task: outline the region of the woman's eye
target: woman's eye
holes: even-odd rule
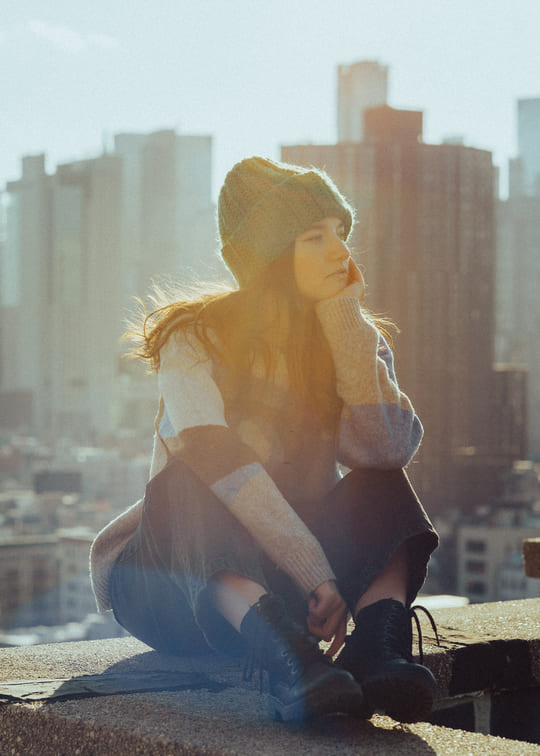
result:
[[[318,234],[311,236],[304,241],[310,242],[322,240],[322,234]]]

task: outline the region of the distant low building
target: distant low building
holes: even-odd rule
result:
[[[524,577],[522,547],[524,539],[540,537],[540,497],[538,467],[526,461],[515,465],[513,472],[506,481],[506,489],[504,497],[492,507],[481,509],[474,518],[463,518],[456,530],[457,592],[468,597],[471,602],[480,602],[527,598],[540,596],[540,581]]]
[[[540,598],[540,579],[528,577],[524,574],[523,558],[521,553],[514,552],[506,555],[500,564],[497,572],[495,585],[496,589],[497,600],[503,601],[510,600],[536,598]],[[540,528],[537,532],[537,536],[540,535]]]
[[[51,535],[19,536],[0,540],[0,630],[9,630],[21,627],[27,628],[38,625],[53,626],[82,621],[89,615],[97,612],[88,574],[88,553],[94,534],[86,528],[62,529]]]
[[[59,612],[59,598],[57,590],[59,581],[59,573],[57,537],[53,535],[45,536],[22,536],[6,541],[0,541],[0,628],[7,629],[12,627],[42,624],[56,624]]]

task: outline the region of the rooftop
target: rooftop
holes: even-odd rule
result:
[[[264,695],[259,694],[258,683],[240,683],[241,665],[223,657],[183,659],[161,655],[132,638],[46,645],[12,649],[0,649],[0,663],[4,682],[0,683],[0,752],[16,754],[106,754],[213,755],[229,754],[368,754],[471,754],[540,755],[538,714],[540,690],[540,599],[433,610],[442,644],[438,648],[428,623],[421,619],[425,660],[439,681],[438,702],[433,722],[403,726],[384,716],[376,715],[367,723],[337,716],[308,726],[284,725],[267,717]],[[459,730],[442,725],[443,718],[454,719]],[[466,731],[468,717],[479,732]]]

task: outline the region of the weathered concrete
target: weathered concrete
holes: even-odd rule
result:
[[[80,643],[68,643],[16,649],[0,649],[0,668],[3,681],[25,680],[27,686],[0,685],[0,753],[38,756],[84,754],[212,755],[231,754],[371,754],[475,754],[540,754],[540,745],[443,727],[425,723],[402,727],[386,717],[376,715],[367,723],[336,716],[307,727],[284,725],[268,719],[265,703],[257,684],[239,683],[241,665],[223,658],[187,660],[160,655],[132,638]],[[540,599],[433,611],[441,637],[441,648],[436,646],[429,624],[422,619],[425,661],[438,676],[440,699],[447,702],[450,696],[468,693],[506,691],[518,686],[521,695],[538,689],[540,677]],[[96,683],[117,690],[122,687],[143,692],[88,696]],[[176,690],[147,690],[156,684]],[[57,697],[39,701],[43,695],[52,695]]]
[[[433,611],[441,644],[437,646],[431,627],[420,615],[423,635],[425,663],[432,669],[438,681],[440,698],[481,690],[496,690],[521,689],[540,685],[540,599],[487,603]]]

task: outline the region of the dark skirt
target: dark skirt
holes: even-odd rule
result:
[[[117,621],[133,635],[159,651],[179,655],[201,654],[213,648],[236,655],[243,652],[243,639],[212,606],[206,588],[213,575],[226,568],[256,581],[272,592],[283,595],[292,615],[303,621],[307,613],[306,599],[289,576],[272,563],[241,523],[199,478],[179,460],[174,458],[147,484],[141,524],[122,552],[112,571],[110,587],[113,610]],[[309,511],[291,504],[318,539],[335,573],[340,590],[350,609],[384,567],[401,544],[407,543],[409,568],[408,603],[413,601],[425,580],[429,556],[438,544],[438,538],[404,471],[391,470],[355,469],[345,476],[325,498]]]

